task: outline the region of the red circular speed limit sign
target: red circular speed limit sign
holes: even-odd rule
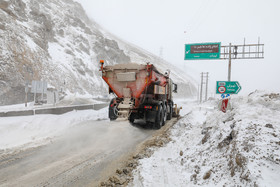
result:
[[[219,92],[221,93],[225,93],[226,89],[224,86],[220,86],[218,89]]]

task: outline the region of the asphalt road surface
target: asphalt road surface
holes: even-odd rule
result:
[[[124,159],[126,155],[135,151],[136,147],[142,143],[158,131],[147,128],[142,128],[137,125],[132,126],[126,121],[118,121],[112,122],[106,120],[102,121],[90,121],[82,122],[74,128],[68,130],[61,136],[56,138],[48,145],[27,150],[15,154],[5,155],[0,155],[0,186],[88,186],[97,186],[101,180],[103,180],[114,172],[120,162]],[[166,124],[167,125],[172,122],[173,120]]]

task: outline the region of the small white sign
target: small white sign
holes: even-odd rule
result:
[[[32,81],[31,93],[46,93],[47,91],[47,82],[45,81]]]

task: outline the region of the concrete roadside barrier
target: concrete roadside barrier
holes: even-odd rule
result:
[[[85,110],[94,109],[94,105],[82,105],[80,106],[73,106],[61,107],[53,108],[41,109],[37,109],[35,110],[35,114],[55,114],[59,115],[62,114],[75,110]]]
[[[98,104],[94,104],[93,107],[94,110],[99,110],[108,106],[109,106],[109,103],[102,103]]]
[[[12,111],[4,112],[0,112],[0,117],[5,117],[20,116],[27,116],[34,115],[34,110],[25,110],[21,111]]]
[[[74,110],[99,110],[109,105],[109,103],[102,103],[98,104],[85,105],[69,106],[62,107],[44,108],[31,110],[13,111],[4,112],[0,112],[0,117],[5,117],[22,116],[26,116],[42,114],[53,114],[58,115],[73,111]]]

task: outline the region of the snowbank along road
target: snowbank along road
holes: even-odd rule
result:
[[[199,105],[193,102],[184,102],[183,108],[190,108],[190,112],[175,124],[170,130],[170,135],[171,141],[162,147],[153,149],[154,153],[151,157],[139,160],[139,164],[134,171],[133,182],[128,186],[143,186],[147,187],[162,186],[203,186],[207,187],[211,186],[248,186],[271,187],[279,187],[280,181],[280,117],[280,93],[273,93],[260,91],[256,91],[247,96],[239,96],[233,97],[231,101],[233,109],[223,113],[217,109],[218,104],[218,100],[211,100]]]

